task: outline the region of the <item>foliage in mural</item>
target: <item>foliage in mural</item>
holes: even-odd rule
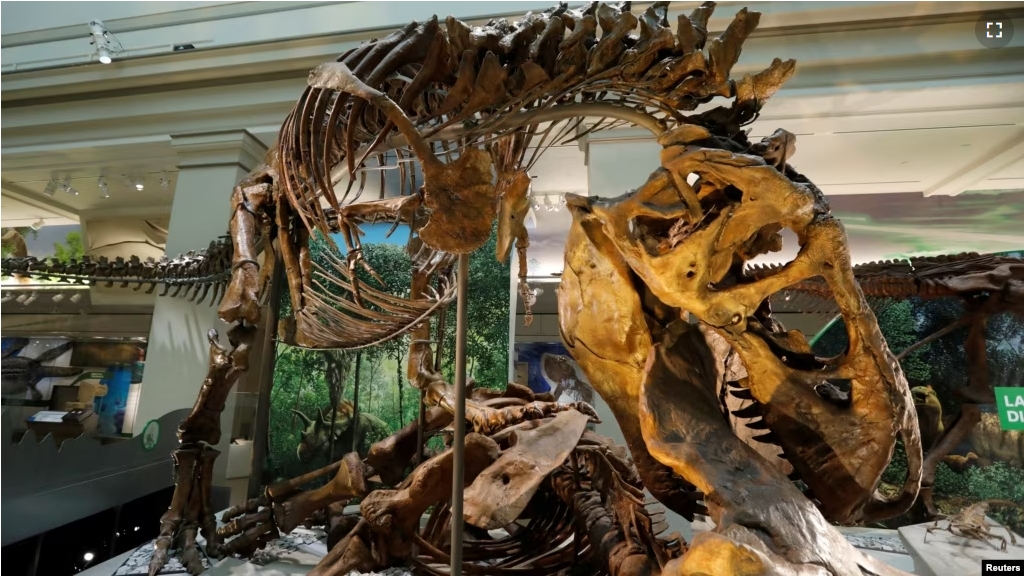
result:
[[[333,435],[335,460],[351,450],[353,441],[362,454],[374,443],[418,417],[419,393],[407,383],[405,376],[409,337],[405,336],[359,352],[314,351],[278,344],[271,396],[267,459],[264,465],[264,482],[294,477],[330,462],[330,440]],[[494,256],[496,239],[493,234],[489,242],[471,255],[468,305],[467,372],[481,386],[502,389],[507,384],[510,268],[497,262]],[[410,258],[405,249],[407,230],[400,227],[389,240],[363,243],[364,257],[394,293],[408,291],[411,278]],[[455,312],[454,305],[447,315],[441,371],[450,379],[454,379]],[[320,266],[329,266],[323,254],[333,248],[323,238],[311,241],[311,258]],[[281,314],[288,314],[290,306],[286,290],[281,302]],[[374,282],[364,273],[360,273],[361,281]],[[339,405],[337,416],[332,414],[331,405]],[[438,321],[436,317],[432,322],[435,335]],[[368,228],[390,229],[389,225]],[[329,431],[334,419],[334,435]]]
[[[54,257],[63,263],[68,263],[74,259],[81,259],[85,254],[83,238],[81,232],[76,230],[67,233],[63,243],[54,243]]]

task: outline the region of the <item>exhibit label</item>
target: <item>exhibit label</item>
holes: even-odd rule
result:
[[[159,423],[155,420],[151,420],[145,426],[141,435],[142,437],[142,443],[144,450],[149,451],[154,449],[158,443],[160,431]]]
[[[1024,387],[996,387],[994,389],[1001,427],[1004,430],[1024,430]]]

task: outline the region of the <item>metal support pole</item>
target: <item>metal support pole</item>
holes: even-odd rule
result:
[[[469,272],[469,254],[460,254],[457,279],[458,297],[457,302],[455,356],[455,400],[453,456],[453,486],[450,510],[451,514],[451,533],[450,572],[451,576],[461,576],[463,532],[464,451],[466,424],[465,413],[466,395],[467,288]]]
[[[417,438],[417,452],[413,463],[417,466],[422,462],[425,446],[426,407],[425,403],[426,389],[420,390],[419,399]],[[446,330],[446,324],[447,308],[442,308],[438,314],[438,320],[435,338],[436,342],[435,355],[433,367],[435,371],[440,372],[443,358],[443,353]]]
[[[285,281],[283,261],[278,255],[275,261],[274,275],[271,280],[268,303],[262,313],[263,320],[259,328],[263,332],[258,334],[260,346],[257,360],[258,372],[245,374],[244,378],[257,378],[258,382],[257,402],[253,430],[253,440],[249,479],[247,487],[247,497],[251,499],[261,495],[262,487],[273,479],[266,478],[264,466],[269,449],[268,437],[270,414],[270,405],[277,350],[276,339],[282,290]]]
[[[510,275],[509,296],[510,302],[509,325],[508,368],[507,382],[515,382],[515,367],[516,363],[515,344],[515,338],[517,321],[519,277],[516,273],[519,258],[517,251],[513,250],[511,256],[511,260],[509,270]]]

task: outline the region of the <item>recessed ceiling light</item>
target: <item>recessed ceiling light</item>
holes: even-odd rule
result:
[[[134,186],[136,190],[140,191],[144,190],[144,182],[142,178],[137,178],[134,182]]]

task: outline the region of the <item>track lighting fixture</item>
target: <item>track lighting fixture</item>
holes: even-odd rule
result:
[[[33,303],[37,298],[37,294],[36,292],[32,292],[29,296],[23,303],[25,305],[29,305]]]
[[[12,300],[13,299],[13,295],[11,292],[7,292],[3,294],[2,298],[0,298],[0,303],[6,303]]]
[[[144,182],[142,178],[138,178],[134,179],[134,186],[137,191],[140,191],[144,190]]]
[[[110,64],[112,61],[111,38],[110,34],[105,28],[102,21],[96,20],[89,23],[90,34],[92,38],[92,43],[95,47],[95,54],[99,62],[103,64]]]
[[[104,176],[99,176],[97,183],[101,198],[106,199],[110,197],[109,187]]]
[[[70,180],[70,176],[66,176],[63,182],[60,187],[63,191],[67,193],[75,196],[79,195],[79,191],[72,186]]]
[[[30,225],[30,228],[35,231],[37,231],[41,229],[46,224],[45,220],[41,218]]]
[[[69,299],[69,301],[73,303],[78,303],[81,298],[81,293],[77,293],[72,295]]]
[[[44,193],[48,196],[54,196],[56,192],[60,185],[56,178],[51,178],[44,189]]]
[[[60,303],[64,298],[65,297],[63,293],[56,293],[52,298],[52,302],[56,303]]]
[[[563,194],[552,194],[548,195],[532,195],[532,206],[535,212],[543,209],[550,212],[558,212],[567,204]]]

